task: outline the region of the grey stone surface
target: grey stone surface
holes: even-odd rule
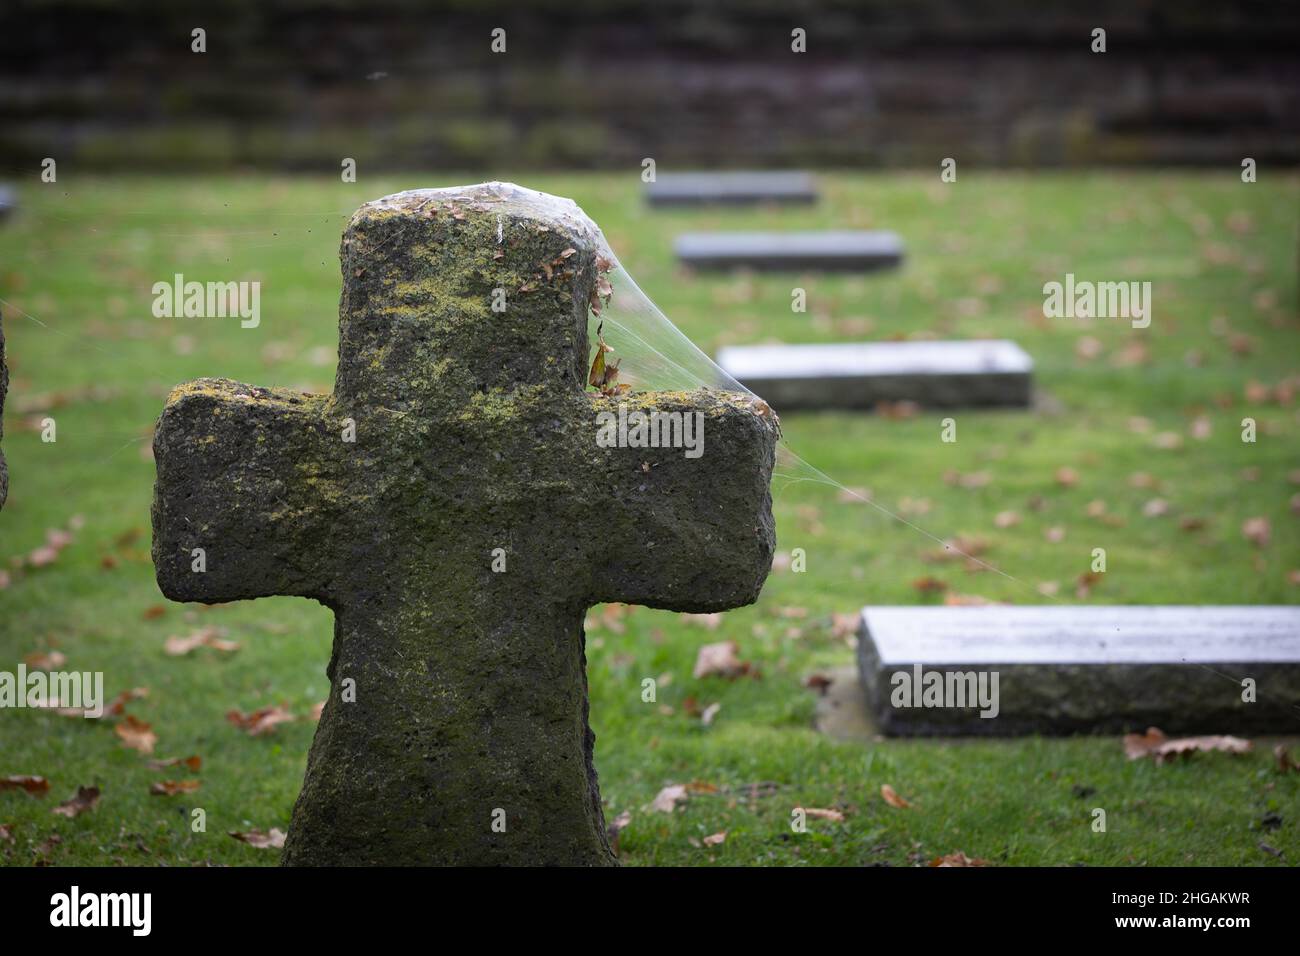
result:
[[[770,568],[775,540],[769,488],[777,429],[748,396],[708,391],[639,393],[610,399],[586,390],[589,309],[601,264],[598,230],[574,204],[505,184],[406,192],[364,205],[343,234],[338,369],[334,393],[314,395],[206,378],[174,389],[155,432],[154,562],[161,591],[173,600],[219,602],[281,594],[314,597],[336,613],[329,696],[313,744],[282,857],[287,864],[607,864],[615,862],[606,837],[587,714],[583,619],[590,604],[616,600],[681,611],[717,611],[754,602]],[[622,403],[634,410],[701,412],[706,438],[702,457],[688,459],[680,448],[605,448],[597,445],[598,415]],[[206,550],[206,571],[192,571],[194,548]],[[508,290],[504,313],[490,309],[498,288]],[[355,680],[355,701],[342,700],[341,681]],[[497,547],[505,551],[505,571],[492,570]],[[491,828],[496,810],[504,811],[505,832]],[[347,422],[355,422],[355,443],[342,440]]]
[[[771,203],[790,204],[814,204],[818,197],[815,183],[811,174],[804,172],[724,172],[660,173],[655,182],[647,184],[645,195],[648,203],[655,207],[718,205],[740,206]]]
[[[903,247],[900,239],[893,232],[830,231],[826,232],[737,232],[691,233],[680,235],[675,242],[676,255],[681,263],[700,270],[727,270],[741,268],[763,271],[842,271],[865,272],[897,267],[903,260]]]
[[[868,409],[883,401],[910,400],[929,407],[1027,406],[1031,400],[1033,362],[1017,344],[1006,340],[942,341],[785,345],[728,346],[718,351],[717,362],[726,372],[766,400],[777,411],[830,408]]]
[[[883,732],[896,735],[1009,735],[1033,733],[1136,732],[1155,725],[1167,733],[1243,733],[1288,734],[1300,732],[1300,606],[1056,606],[916,607],[867,607],[862,611],[858,648],[859,669],[871,711]],[[981,718],[977,708],[896,707],[891,700],[895,673],[914,673],[918,663],[924,672],[999,672],[998,716]],[[1256,681],[1256,701],[1243,702],[1242,678]]]

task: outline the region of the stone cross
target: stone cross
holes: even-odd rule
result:
[[[411,191],[366,204],[354,215],[343,236],[338,368],[334,393],[321,396],[205,378],[174,389],[156,427],[153,557],[161,590],[171,599],[212,603],[277,595],[313,597],[336,613],[329,691],[283,852],[285,864],[612,864],[592,757],[585,669],[584,613],[593,603],[619,601],[681,611],[713,612],[754,602],[769,570],[775,541],[769,487],[777,431],[769,416],[747,396],[706,390],[603,396],[587,389],[589,310],[604,263],[599,231],[573,203],[506,184]],[[629,410],[701,413],[704,455],[688,458],[679,447],[601,447],[597,414]]]

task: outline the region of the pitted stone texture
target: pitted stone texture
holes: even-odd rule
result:
[[[307,395],[207,378],[175,389],[155,434],[154,558],[160,587],[171,599],[215,602],[287,593],[315,598],[336,612],[330,695],[314,741],[283,856],[288,864],[612,864],[592,759],[594,736],[588,727],[583,617],[593,602],[623,601],[676,610],[717,611],[754,601],[770,567],[774,543],[769,486],[776,432],[745,396],[709,391],[626,395],[628,407],[704,414],[705,454],[688,460],[680,448],[598,448],[596,415],[620,402],[585,390],[587,303],[597,276],[598,230],[572,203],[502,184],[403,193],[361,207],[344,233],[339,368],[333,395]],[[206,551],[207,572],[191,572],[192,548]],[[356,680],[356,702],[342,700],[343,679]],[[491,311],[495,289],[506,291],[507,311]],[[496,548],[506,552],[506,572],[491,570]],[[505,811],[505,833],[492,830],[496,810]],[[355,424],[355,443],[341,440],[349,421]]]

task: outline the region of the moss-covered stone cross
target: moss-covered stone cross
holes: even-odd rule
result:
[[[599,232],[574,204],[503,183],[453,189],[410,191],[365,204],[343,234],[338,368],[334,394],[320,396],[204,378],[173,390],[155,432],[154,560],[161,589],[170,599],[211,603],[278,595],[314,597],[336,613],[329,696],[313,742],[282,859],[289,864],[611,864],[593,761],[584,657],[583,614],[595,602],[620,601],[682,611],[718,611],[754,601],[770,568],[774,540],[769,491],[776,427],[743,396],[706,390],[604,397],[586,389],[589,303],[598,278]],[[634,408],[703,413],[704,454],[691,459],[679,448],[599,448],[596,415],[622,402]]]

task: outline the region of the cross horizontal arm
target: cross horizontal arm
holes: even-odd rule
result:
[[[153,511],[153,558],[161,591],[173,600],[213,603],[275,595],[312,596],[328,603],[331,570],[322,557],[332,551],[321,544],[341,533],[347,505],[343,479],[349,458],[341,431],[345,424],[331,420],[329,396],[259,388],[221,379],[200,379],[174,389],[155,429],[154,448],[157,470]]]
[[[761,415],[749,396],[701,390],[690,392],[647,392],[615,398],[592,398],[592,416],[607,429],[592,448],[600,498],[610,503],[603,509],[600,533],[603,540],[594,575],[597,601],[625,602],[678,611],[713,612],[750,604],[756,599],[771,565],[776,539],[769,491],[778,431],[772,418]]]

